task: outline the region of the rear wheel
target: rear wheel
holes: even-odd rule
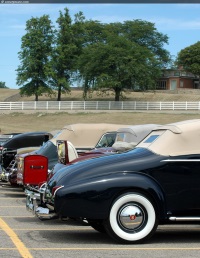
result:
[[[137,193],[126,193],[115,200],[110,210],[109,217],[105,224],[105,227],[108,234],[116,240],[127,243],[137,243],[145,240],[151,236],[155,231],[157,227],[157,223],[156,214],[153,204],[146,197],[141,195]]]

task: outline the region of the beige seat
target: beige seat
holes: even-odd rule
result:
[[[138,144],[133,142],[127,143],[129,142],[116,141],[112,146],[116,151],[121,152],[129,150],[134,148],[134,147]]]

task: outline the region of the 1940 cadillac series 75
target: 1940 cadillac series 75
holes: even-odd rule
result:
[[[105,231],[116,240],[127,243],[137,243],[145,240],[152,236],[159,224],[180,223],[200,223],[200,149],[199,145],[200,139],[200,120],[189,120],[157,127],[132,150],[122,153],[105,156],[83,161],[61,169],[55,173],[48,183],[44,196],[44,207],[37,207],[35,200],[27,197],[27,207],[34,210],[36,215],[40,218],[51,218],[54,216],[65,220],[69,219],[86,222],[95,229],[101,232]]]

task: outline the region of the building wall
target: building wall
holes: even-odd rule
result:
[[[172,69],[165,69],[167,70],[163,70],[163,74],[162,78],[160,78],[157,85],[157,89],[162,90],[174,90],[184,88],[189,89],[200,88],[198,82],[197,84],[197,79],[193,74],[186,72],[185,72],[181,69],[174,70]]]
[[[194,88],[194,84],[193,79],[189,78],[173,77],[167,79],[167,85],[166,89],[169,90],[173,90],[181,88],[188,88],[192,89]]]

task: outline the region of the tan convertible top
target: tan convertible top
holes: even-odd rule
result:
[[[172,156],[178,155],[195,154],[200,154],[200,119],[195,119],[193,120],[188,120],[170,124],[156,127],[142,142],[137,145],[137,147],[142,147],[147,148],[156,153],[161,155]]]
[[[75,147],[76,148],[94,148],[100,138],[104,133],[109,132],[116,132],[119,128],[129,126],[127,125],[114,124],[100,123],[78,123],[76,124],[66,125],[55,137],[50,140],[56,145],[56,140],[67,140],[71,142]]]
[[[120,128],[117,130],[117,134],[115,142],[112,147],[117,151],[125,151],[131,149],[132,149],[149,134],[152,130],[158,126],[160,125],[156,124],[141,124],[139,125],[135,125],[124,128]]]
[[[146,137],[153,129],[159,127],[157,126],[161,126],[157,124],[142,124],[138,125],[135,125],[129,126],[125,128],[119,128],[117,131],[117,138],[120,138],[121,133],[123,135],[124,133],[126,137],[127,135],[127,139],[123,139],[123,141],[138,143]]]

